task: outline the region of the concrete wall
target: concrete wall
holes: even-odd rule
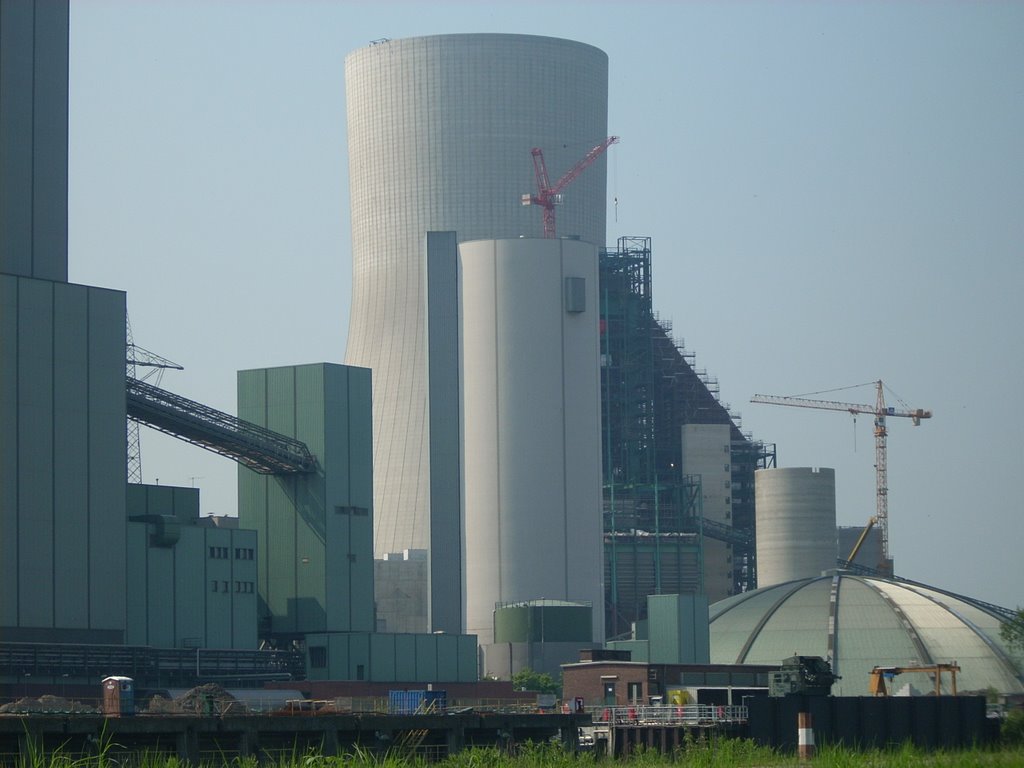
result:
[[[602,567],[600,419],[597,260],[596,247],[582,242],[556,238],[464,242],[460,247],[461,321],[461,389],[463,396],[463,458],[466,558],[466,628],[486,645],[493,641],[494,605],[545,598],[602,605]],[[566,290],[577,279],[583,286],[579,307],[569,306]],[[603,637],[603,611],[593,611],[592,638]]]
[[[126,483],[125,296],[122,292],[0,274],[0,586],[0,639],[53,642],[123,642],[125,626],[125,487]]]
[[[67,0],[6,0],[0,4],[0,273],[67,282],[68,104],[68,66],[69,6]]]
[[[377,632],[410,633],[422,632],[427,625],[428,609],[428,563],[425,550],[412,550],[405,553],[391,553],[384,559],[374,559],[374,573]]]
[[[837,555],[835,490],[835,474],[832,468],[777,468],[756,471],[755,476],[758,584],[761,588],[797,579],[820,576],[823,571],[835,568]]]
[[[538,236],[542,231],[541,209],[521,206],[520,195],[536,190],[530,148],[542,146],[552,178],[556,179],[607,135],[607,56],[592,46],[554,38],[493,34],[469,34],[391,40],[349,53],[345,65],[353,255],[353,288],[346,363],[372,368],[374,375],[375,552],[378,558],[389,552],[431,548],[431,440],[429,436],[424,239],[429,231],[455,231],[459,240],[500,237]],[[559,234],[576,234],[589,242],[604,244],[606,207],[604,157],[572,184],[558,213]]]
[[[702,510],[705,518],[726,525],[732,525],[731,472],[731,434],[729,425],[709,424],[690,424],[682,426],[682,475],[697,475],[701,476]],[[704,590],[712,603],[731,594],[733,584],[731,556],[731,545],[704,536],[703,543],[703,572]]]
[[[272,633],[283,634],[336,631],[370,631],[374,630],[372,532],[371,390],[369,370],[329,364],[310,365],[243,371],[238,374],[238,417],[305,442],[317,458],[318,468],[314,474],[275,476],[261,475],[239,465],[239,525],[257,531],[261,545],[259,556],[259,591],[261,615],[270,619]]]

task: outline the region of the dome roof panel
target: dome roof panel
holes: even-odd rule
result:
[[[815,578],[779,585],[735,596],[711,606],[711,662],[777,663],[794,653],[834,658],[834,671],[843,677],[833,692],[845,695],[868,695],[869,671],[875,666],[900,666],[957,661],[962,668],[957,681],[959,690],[983,690],[990,687],[1004,693],[1024,693],[1024,686],[999,636],[999,616],[965,598],[914,584],[840,573],[836,578],[835,624],[830,623],[833,578]],[[906,673],[897,678],[897,684],[911,683],[920,693],[932,690],[935,682],[925,673]],[[943,674],[943,691],[951,691],[951,680]]]

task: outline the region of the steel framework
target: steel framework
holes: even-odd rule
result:
[[[672,338],[671,326],[653,313],[651,286],[651,239],[647,237],[622,237],[616,250],[604,249],[600,258],[601,354],[606,608],[606,627],[610,637],[622,634],[631,622],[645,617],[647,594],[699,591],[703,586],[703,537],[721,540],[731,547],[734,592],[756,587],[754,553],[753,470],[775,464],[774,447],[755,442],[741,432],[730,412],[717,398],[717,382],[694,368],[694,356]],[[733,495],[733,525],[713,524],[703,518],[700,478],[682,476],[681,427],[685,424],[730,424]]]
[[[232,459],[261,474],[297,474],[315,472],[317,467],[316,459],[303,442],[293,439],[133,378],[127,378],[127,410],[129,418],[177,438]]]

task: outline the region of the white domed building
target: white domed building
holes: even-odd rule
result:
[[[957,662],[962,670],[956,677],[959,692],[995,690],[1001,693],[1024,693],[1020,659],[1015,659],[999,635],[1004,617],[998,608],[914,582],[858,575],[841,570],[773,585],[730,597],[710,606],[711,663],[775,664],[792,655],[813,655],[827,658],[841,679],[833,688],[833,695],[868,695],[869,673],[874,666],[912,666]],[[894,691],[910,684],[917,693],[934,691],[934,679],[922,672],[902,674],[893,681]],[[950,676],[942,675],[942,693],[952,693]]]

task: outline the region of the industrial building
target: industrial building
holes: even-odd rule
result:
[[[841,678],[832,691],[838,695],[869,695],[869,673],[876,666],[909,667],[954,663],[960,664],[959,691],[1024,693],[1019,670],[999,631],[1010,612],[1002,608],[911,581],[835,568],[836,550],[834,471],[822,468],[786,468],[756,472],[759,588],[710,605],[711,660],[716,663],[744,664],[775,663],[792,655],[821,656]],[[924,671],[904,674],[897,682],[923,694],[935,688],[934,678]],[[942,680],[942,692],[951,692],[951,679]]]
[[[375,557],[380,558],[408,550],[428,551],[428,626],[401,626],[401,631],[462,631],[464,613],[462,551],[460,480],[456,448],[430,400],[428,375],[433,377],[439,368],[430,345],[440,341],[428,317],[425,243],[428,232],[455,232],[459,241],[541,236],[541,212],[521,205],[521,195],[536,189],[530,149],[543,148],[552,167],[567,168],[607,135],[608,56],[596,48],[572,41],[524,35],[464,34],[382,41],[348,54],[345,63],[353,258],[353,293],[345,362],[374,370]],[[558,211],[560,233],[599,246],[605,242],[605,174],[603,158],[575,182]],[[385,600],[403,593],[384,582],[378,585],[378,601],[387,609]]]
[[[795,653],[829,659],[834,672],[843,678],[832,689],[838,695],[869,696],[869,674],[875,666],[913,667],[955,662],[962,668],[956,679],[961,692],[1023,693],[1024,688],[1011,655],[998,631],[1006,617],[1003,609],[917,583],[836,571],[827,574],[771,585],[711,605],[711,660],[716,663],[743,664],[774,663]],[[932,675],[923,672],[902,674],[895,682],[896,691],[909,684],[916,693],[926,694],[936,686]],[[949,676],[942,681],[943,693],[951,693]]]
[[[706,593],[712,601],[756,586],[754,539],[754,472],[775,465],[775,448],[744,435],[728,408],[719,401],[717,381],[695,366],[694,354],[673,338],[671,325],[657,317],[653,309],[650,237],[622,237],[615,249],[603,249],[600,260],[602,432],[606,631],[611,638],[629,633],[632,623],[645,618],[648,594]]]
[[[293,676],[372,683],[472,682],[482,671],[507,676],[524,667],[552,668],[609,634],[645,664],[775,664],[795,651],[829,657],[854,691],[864,665],[957,658],[965,668],[963,684],[1019,693],[1022,685],[998,636],[999,609],[912,583],[832,571],[837,557],[833,478],[829,470],[776,470],[774,447],[751,439],[717,396],[717,386],[652,309],[651,238],[628,237],[605,249],[605,167],[594,150],[607,143],[607,56],[593,47],[569,41],[516,35],[454,35],[379,42],[346,57],[353,233],[353,303],[346,365],[319,363],[239,372],[237,418],[175,395],[134,376],[123,292],[67,283],[67,4],[38,2],[3,5],[0,138],[0,677],[86,680],[118,670],[163,685],[217,674],[223,679]],[[126,483],[128,418],[239,462],[239,516],[234,526],[202,518],[196,490]],[[558,209],[559,238],[545,237],[554,218],[521,203],[538,182],[537,147],[555,168],[572,166],[591,147],[589,165]],[[711,600],[710,648],[695,629]]]
[[[0,28],[4,65],[0,70],[0,163],[0,547],[0,684],[72,685],[115,673],[131,675],[143,686],[190,685],[202,679],[259,681],[303,677],[420,683],[477,680],[476,640],[464,634],[391,635],[374,632],[371,413],[370,370],[320,363],[239,373],[239,418],[163,390],[135,374],[140,365],[166,365],[130,343],[123,292],[67,283],[67,2],[4,3]],[[231,523],[201,517],[197,490],[136,484],[126,436],[128,418],[239,462],[240,516]]]

